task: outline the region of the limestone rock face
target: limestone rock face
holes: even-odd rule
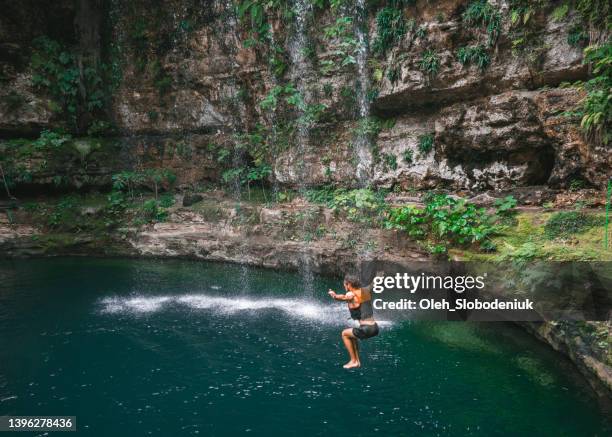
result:
[[[609,148],[586,139],[578,127],[579,120],[563,114],[579,106],[584,95],[576,89],[558,87],[563,82],[588,79],[581,47],[568,44],[568,32],[579,18],[572,11],[562,20],[551,20],[549,10],[543,9],[533,16],[530,43],[521,51],[512,45],[517,36],[507,18],[509,3],[505,0],[491,2],[505,18],[494,45],[485,49],[491,61],[485,69],[460,63],[456,54],[461,47],[488,44],[486,29],[467,26],[461,18],[467,4],[458,0],[444,0],[433,5],[419,1],[403,10],[405,20],[415,20],[385,54],[370,52],[366,64],[359,67],[356,56],[343,36],[326,36],[322,29],[335,24],[340,14],[317,9],[303,31],[303,46],[298,47],[295,24],[279,13],[270,16],[270,35],[264,42],[245,44],[253,34],[236,16],[232,1],[210,0],[203,5],[192,0],[164,0],[152,9],[147,2],[115,3],[109,12],[113,18],[107,37],[112,44],[112,62],[120,67],[120,80],[113,89],[106,115],[113,122],[125,170],[140,166],[169,167],[178,175],[180,185],[218,180],[231,163],[217,159],[218,148],[225,148],[231,156],[241,134],[254,132],[260,125],[284,139],[284,145],[270,153],[271,185],[292,188],[333,183],[352,186],[365,183],[357,178],[365,156],[373,155],[368,182],[377,186],[410,189],[442,188],[474,191],[503,190],[534,186],[565,189],[575,178],[595,187],[604,184],[612,166]],[[42,34],[58,40],[57,25],[66,30],[60,43],[80,47],[84,42],[75,25],[79,15],[73,2],[63,1],[37,5],[8,6],[0,21],[0,133],[3,138],[36,137],[42,129],[70,128],[49,94],[33,86],[30,59],[34,39]],[[306,134],[288,123],[301,115],[299,110],[286,104],[284,95],[279,95],[277,110],[264,110],[259,103],[273,90],[289,84],[297,87],[304,98],[304,105],[324,104],[319,121],[308,126]],[[368,154],[360,148],[359,125],[365,114],[395,121],[367,142]],[[426,75],[419,66],[425,50],[435,51],[439,64],[437,75]],[[100,158],[79,172],[102,184],[101,168],[118,169]],[[376,8],[369,10],[365,24],[371,48],[377,37]],[[50,172],[27,163],[34,180],[49,180]],[[421,150],[420,137],[433,136],[432,151]],[[256,160],[250,145],[243,149],[242,163]],[[350,7],[340,15],[352,15]]]

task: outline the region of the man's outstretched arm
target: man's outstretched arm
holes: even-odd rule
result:
[[[334,292],[331,288],[328,292],[328,293],[334,300],[343,301],[349,301],[353,300],[354,296],[353,292],[349,292],[345,294],[338,294]]]

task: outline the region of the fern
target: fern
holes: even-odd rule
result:
[[[481,70],[485,70],[490,63],[490,58],[487,51],[485,47],[481,45],[472,46],[462,47],[458,50],[457,55],[459,61],[462,65],[466,66],[470,64],[474,64],[478,66]]]
[[[373,43],[373,49],[376,54],[384,55],[391,46],[399,41],[403,37],[406,32],[406,26],[402,11],[392,7],[384,7],[378,12],[376,17],[377,29],[377,35]]]
[[[500,34],[502,17],[500,12],[493,6],[485,0],[476,0],[468,5],[468,6],[462,17],[465,23],[472,27],[484,27],[488,34],[488,45],[490,46],[494,45]]]
[[[435,77],[438,73],[440,65],[439,57],[435,51],[429,49],[424,51],[419,62],[419,68],[430,77]]]

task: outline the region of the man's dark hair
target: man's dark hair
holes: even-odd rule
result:
[[[348,284],[352,287],[355,288],[359,288],[361,287],[361,283],[359,279],[356,275],[351,274],[347,274],[344,278],[344,282]]]

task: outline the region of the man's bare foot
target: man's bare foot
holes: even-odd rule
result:
[[[360,362],[358,361],[349,361],[347,364],[343,365],[343,368],[347,369],[356,368],[360,367]]]

